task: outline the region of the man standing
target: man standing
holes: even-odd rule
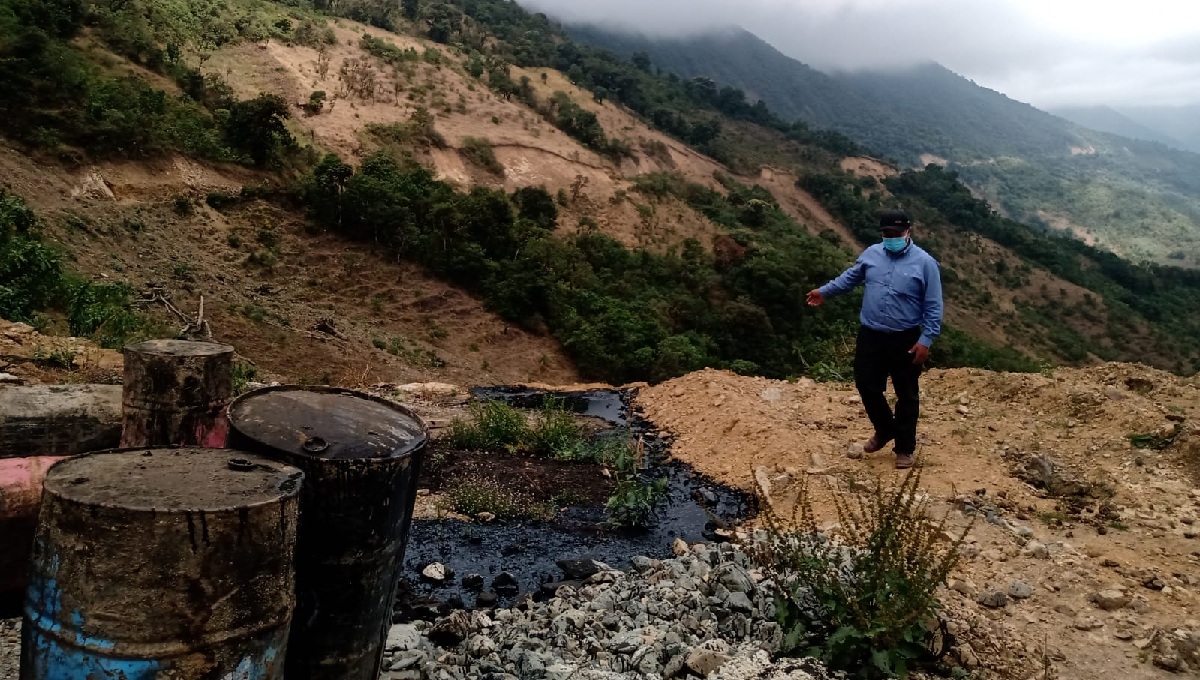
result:
[[[854,366],[856,384],[875,434],[864,445],[864,452],[875,453],[894,440],[897,469],[912,468],[916,446],[916,431],[919,414],[919,376],[934,340],[940,335],[943,315],[942,290],[938,262],[911,240],[911,221],[903,211],[888,211],[879,217],[883,241],[866,249],[851,268],[824,286],[807,294],[809,306],[820,306],[827,298],[846,293],[864,282],[865,288]],[[889,375],[898,399],[894,415],[885,395]]]

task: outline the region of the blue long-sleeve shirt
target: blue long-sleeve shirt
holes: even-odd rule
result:
[[[939,266],[935,259],[915,244],[911,244],[899,254],[891,254],[880,243],[869,247],[860,256],[854,265],[834,280],[820,288],[820,293],[827,298],[846,293],[865,281],[866,286],[861,314],[861,323],[871,329],[892,332],[909,330],[921,326],[922,332],[919,343],[929,348],[941,333],[944,308]]]

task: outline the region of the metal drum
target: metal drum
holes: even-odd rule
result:
[[[29,563],[44,478],[49,467],[63,457],[0,458],[0,618],[19,617],[26,590]]]
[[[415,502],[418,475],[428,435],[421,418],[397,404],[354,391],[332,388],[303,388],[283,386],[263,389],[242,396],[230,406],[230,446],[279,459],[304,471],[296,561],[297,579],[297,606],[290,637],[286,670],[288,678],[311,680],[377,680]]]
[[[153,340],[126,347],[124,353],[123,431],[121,447],[156,446],[199,446],[219,448],[224,446],[228,428],[226,409],[232,399],[232,371],[234,348],[228,345],[180,340]]]
[[[276,461],[231,450],[194,449],[139,449],[98,452],[60,461],[51,467],[45,480],[22,631],[21,680],[113,679],[128,680],[225,680],[282,680],[288,628],[294,605],[294,557],[301,471]]]

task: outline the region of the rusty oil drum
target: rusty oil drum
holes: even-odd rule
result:
[[[304,471],[296,561],[297,601],[286,664],[287,677],[309,680],[377,680],[415,502],[417,481],[429,433],[419,417],[396,403],[341,388],[268,387],[242,396],[230,406],[230,446],[275,458]]]
[[[302,472],[292,467],[252,454],[213,449],[139,449],[91,453],[61,461],[51,467],[45,480],[22,631],[20,680],[56,680],[98,678],[132,680],[237,678],[247,680],[281,680],[290,619],[294,605],[294,553]]]
[[[120,446],[125,447],[152,446],[198,446],[212,448],[224,448],[228,427],[226,410],[233,397],[232,368],[235,349],[231,346],[206,342],[178,340],[151,340],[128,346],[124,350],[123,430]]]

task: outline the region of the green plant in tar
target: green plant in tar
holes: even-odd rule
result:
[[[586,440],[582,427],[578,424],[572,412],[566,410],[562,401],[551,397],[547,397],[530,433],[528,444],[534,454],[566,460],[578,459],[575,454],[585,448]]]
[[[661,478],[648,483],[642,480],[636,475],[619,475],[615,491],[605,504],[608,517],[606,524],[611,527],[635,529],[649,527],[656,520],[658,504],[667,491],[668,479]]]
[[[473,403],[469,408],[472,418],[472,423],[456,418],[450,424],[448,439],[451,446],[467,450],[514,451],[523,447],[530,438],[530,429],[523,414],[517,410],[500,401],[485,401]]]
[[[605,461],[613,470],[616,481],[616,488],[606,503],[607,525],[614,528],[637,529],[648,527],[656,520],[658,504],[666,494],[669,480],[665,477],[652,481],[645,479],[639,472],[640,457],[638,449],[626,438],[610,437],[604,448],[598,449],[598,454],[606,457]]]
[[[913,468],[897,486],[888,487],[878,480],[852,501],[839,494],[833,495],[840,528],[830,535],[818,530],[810,487],[804,479],[789,523],[772,513],[766,513],[770,541],[757,558],[781,586],[777,596],[776,613],[785,635],[784,652],[818,658],[836,670],[843,670],[858,678],[905,677],[914,665],[928,658],[928,627],[940,605],[935,593],[958,563],[963,535],[951,543],[944,542],[945,518],[938,523],[928,518],[928,500],[920,491],[921,468]]]

